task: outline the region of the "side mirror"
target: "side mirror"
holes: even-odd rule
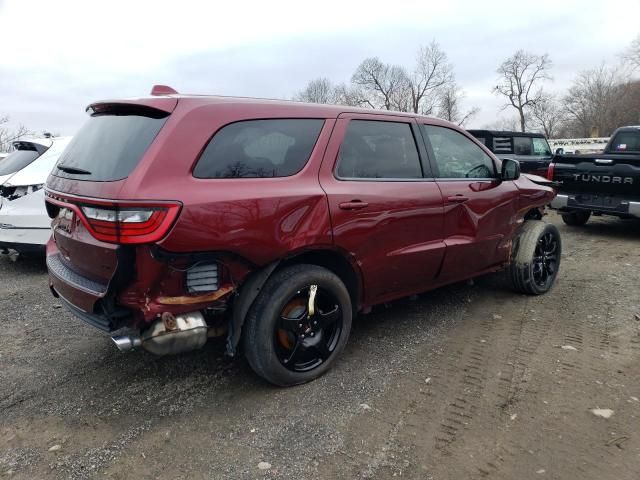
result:
[[[516,160],[508,159],[503,159],[502,162],[501,175],[501,179],[506,181],[519,179],[520,175],[520,164]]]
[[[564,155],[564,149],[562,148],[558,148],[555,150],[555,154],[558,155]]]

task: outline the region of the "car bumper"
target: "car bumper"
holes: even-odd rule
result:
[[[51,235],[50,221],[44,205],[44,198],[40,191],[12,200],[3,198],[0,208],[0,248],[10,248],[20,252],[31,251],[43,251]]]
[[[557,194],[549,206],[553,209],[561,210],[587,210],[606,214],[630,216],[640,218],[640,202],[635,201],[621,200],[616,207],[608,207],[601,205],[593,205],[583,204],[576,200],[576,195],[570,194]]]

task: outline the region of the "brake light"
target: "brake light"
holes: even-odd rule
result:
[[[182,205],[178,202],[122,202],[102,200],[87,200],[83,198],[58,195],[47,191],[47,204],[55,205],[54,210],[50,211],[50,216],[58,215],[60,211],[73,211],[87,229],[92,236],[99,240],[110,243],[127,244],[135,244],[152,243],[161,239],[168,233],[179,213]]]
[[[92,235],[99,240],[111,243],[131,244],[150,243],[157,241],[166,235],[176,218],[180,209],[180,204],[174,203],[165,203],[152,205],[140,204],[130,205],[116,204],[112,206],[92,205],[82,205],[80,209],[85,220],[85,224]]]
[[[547,174],[546,175],[548,180],[553,181],[554,179],[555,165],[554,163],[550,163],[547,170]]]

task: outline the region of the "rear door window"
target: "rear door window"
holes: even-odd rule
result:
[[[217,132],[206,147],[194,169],[193,175],[198,178],[263,178],[291,176],[299,172],[308,161],[324,123],[323,119],[266,119],[243,121],[229,124]]]
[[[61,157],[52,173],[59,177],[91,181],[114,181],[126,178],[138,164],[144,154],[166,121],[167,113],[147,109],[143,111],[115,110],[108,113],[94,114],[74,137]]]
[[[513,137],[514,153],[515,155],[519,155],[528,156],[532,155],[532,142],[530,137]]]
[[[348,123],[346,134],[340,149],[338,161],[337,176],[343,179],[355,178],[360,179],[411,179],[422,178],[422,171],[418,152],[411,126],[407,123],[361,120],[353,120]]]

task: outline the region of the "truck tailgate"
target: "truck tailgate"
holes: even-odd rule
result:
[[[615,196],[623,196],[629,199],[640,198],[640,156],[624,154],[601,154],[597,155],[564,155],[555,157],[554,180],[561,183],[558,192],[565,193],[605,194]]]

